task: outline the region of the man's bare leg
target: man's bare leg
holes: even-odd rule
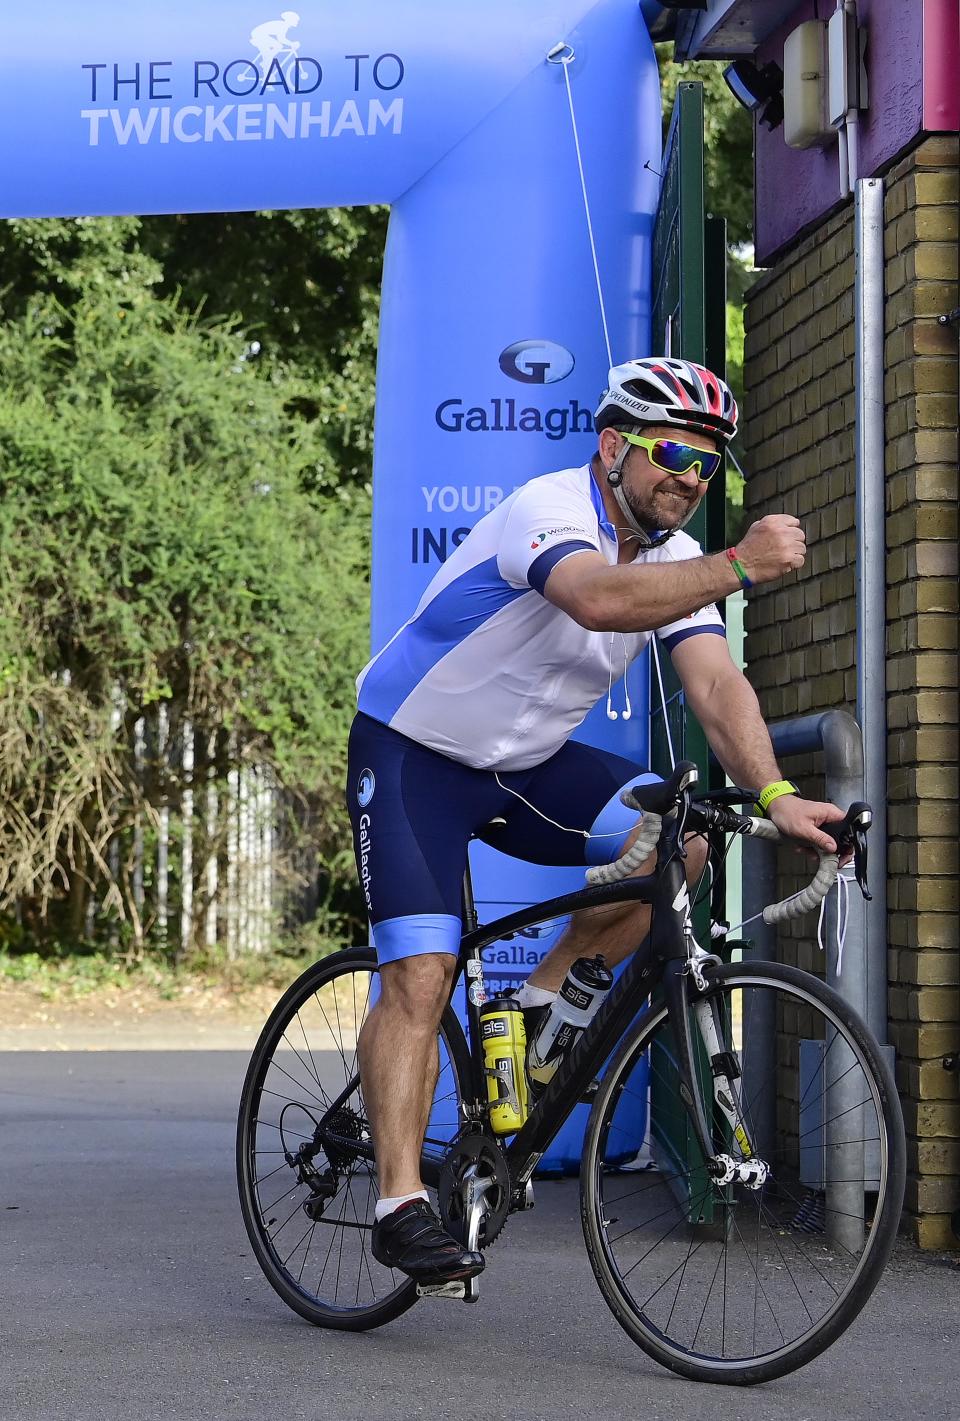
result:
[[[575,914],[562,938],[540,962],[527,979],[530,986],[554,992],[558,990],[569,968],[578,957],[602,955],[609,967],[616,966],[634,951],[648,934],[652,908],[647,904],[624,904],[611,908],[601,907],[583,910]],[[701,876],[706,858],[707,846],[701,835],[691,835],[685,840],[687,883],[695,882]],[[652,872],[656,863],[655,853],[639,868],[637,877]],[[628,838],[625,848],[634,842],[638,829]]]
[[[381,996],[360,1031],[358,1050],[362,1086],[376,1154],[379,1192],[385,1198],[413,1194],[423,1189],[420,1174],[420,1157],[438,1075],[437,1035],[441,1016],[448,1000],[457,958],[450,954],[432,952],[385,964],[380,970]]]

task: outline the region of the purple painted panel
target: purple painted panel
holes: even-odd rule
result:
[[[960,7],[955,0],[924,0],[923,26],[924,30],[923,69],[924,73],[923,124],[927,131],[956,131],[960,124]]]
[[[858,0],[858,17],[869,33],[866,58],[869,106],[861,118],[859,176],[871,176],[883,168],[921,130],[923,93],[922,41],[923,7],[921,0]],[[835,141],[826,149],[793,150],[784,144],[782,127],[771,131],[759,126],[756,135],[755,245],[757,266],[769,265],[776,253],[810,225],[820,220],[840,202],[838,154]],[[758,50],[757,61],[762,64],[774,59],[782,65],[784,39],[798,24],[814,18],[814,0],[802,0],[786,23]],[[835,6],[828,0],[819,0],[819,18],[827,19]]]

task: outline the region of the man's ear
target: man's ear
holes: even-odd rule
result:
[[[617,456],[620,438],[612,427],[607,427],[599,435],[598,448],[601,460],[608,469],[614,463]]]

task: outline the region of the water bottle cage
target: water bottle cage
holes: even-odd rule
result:
[[[495,1079],[498,1083],[497,1100],[490,1102],[490,1108],[497,1108],[505,1105],[519,1113],[521,1109],[515,1082],[511,1073],[504,1069],[492,1067],[484,1067],[484,1076]]]

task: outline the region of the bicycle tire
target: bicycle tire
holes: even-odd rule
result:
[[[332,1159],[322,1149],[312,1163],[319,1172],[339,1163],[338,1188],[317,1220],[302,1211],[312,1192],[285,1157],[293,1144],[310,1139],[319,1118],[349,1085],[356,1072],[356,1036],[369,1007],[378,964],[372,948],[343,950],[310,966],[287,990],[267,1020],[251,1058],[241,1094],[237,1134],[237,1176],[242,1215],[255,1256],[268,1282],[289,1307],[316,1326],[357,1331],[378,1327],[405,1312],[417,1299],[415,1282],[376,1263],[366,1242],[377,1194],[373,1164],[363,1157]],[[444,1012],[439,1033],[441,1069],[425,1147],[439,1156],[462,1123],[460,1105],[470,1074],[469,1052],[461,1025],[450,1006]],[[362,1091],[359,1084],[338,1109],[338,1133],[370,1144]],[[317,1228],[329,1230],[330,1244],[319,1250],[310,1272],[310,1257]],[[314,1288],[304,1280],[315,1276],[321,1252],[325,1260]],[[276,1182],[261,1194],[261,1187],[272,1178]],[[329,1266],[333,1283],[323,1284]]]
[[[822,1041],[807,1049],[807,1086],[801,1095],[799,1074],[795,1101],[782,1096],[794,1059],[789,1037],[779,1036],[774,1076],[778,1079],[772,1178],[756,1192],[731,1184],[723,1192],[706,1175],[697,1146],[688,1164],[676,1152],[670,1163],[681,1168],[645,1174],[643,1186],[623,1193],[623,1171],[604,1167],[604,1155],[623,1157],[624,1139],[615,1137],[617,1106],[644,1059],[652,1082],[643,1144],[667,1164],[668,1140],[671,1030],[664,1005],[654,1005],[628,1031],[601,1083],[586,1131],[581,1172],[581,1217],[589,1257],[603,1296],[620,1325],[645,1352],[670,1370],[696,1380],[743,1386],[768,1381],[805,1365],[834,1343],[863,1308],[882,1274],[898,1231],[905,1181],[905,1137],[900,1103],[890,1071],[863,1021],[834,991],[812,976],[779,963],[731,964],[707,970],[708,990],[701,999],[691,981],[691,999],[712,1000],[739,1039],[741,1119],[751,1125],[772,1088],[750,1061],[748,1008],[783,1005],[804,1010],[813,1031],[823,1030]],[[753,1284],[752,1318],[726,1308],[731,1259],[733,1275]],[[801,1196],[802,1176],[823,1159],[822,1188]],[[851,1197],[874,1200],[872,1215],[862,1225],[855,1210],[841,1208]],[[779,1312],[763,1285],[766,1276],[770,1290],[790,1282]],[[825,1300],[824,1315],[814,1320],[809,1306],[821,1293]],[[752,1326],[752,1341],[737,1348],[727,1334],[746,1335]],[[644,1215],[634,1229],[622,1230],[633,1209]],[[799,1319],[796,1337],[784,1335],[792,1315]],[[722,1267],[723,1300],[712,1299]],[[843,1102],[865,1091],[864,1098],[847,1109]],[[719,1111],[712,1110],[711,1129],[718,1131]],[[758,1328],[774,1345],[758,1344]],[[627,1267],[633,1248],[645,1250]],[[848,1172],[858,1162],[863,1175]],[[876,1138],[869,1134],[876,1113]]]

